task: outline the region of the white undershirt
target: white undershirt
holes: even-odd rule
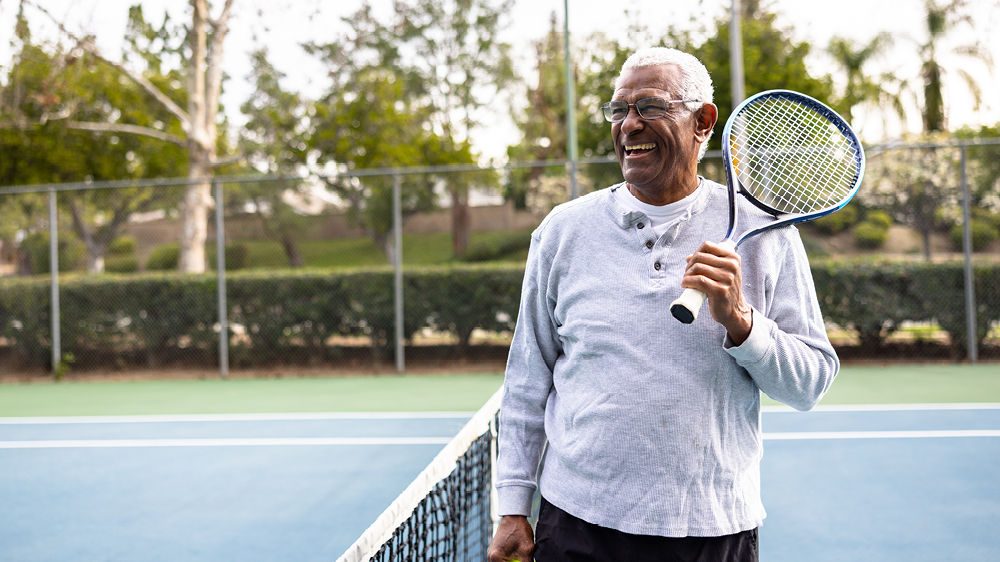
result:
[[[618,202],[627,209],[643,213],[648,217],[650,225],[657,237],[662,236],[670,224],[685,214],[695,200],[697,194],[702,187],[702,181],[700,177],[697,189],[681,200],[664,205],[651,205],[638,200],[625,185],[613,191]]]

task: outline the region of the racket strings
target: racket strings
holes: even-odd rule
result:
[[[858,171],[858,148],[850,138],[814,109],[783,98],[769,98],[744,107],[731,128],[729,142],[734,170],[743,186],[755,199],[782,213],[811,213],[834,206],[847,197],[852,191]]]

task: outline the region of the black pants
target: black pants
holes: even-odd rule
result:
[[[691,537],[675,538],[641,535],[634,535],[588,523],[569,514],[542,498],[535,534],[536,548],[534,558],[538,562],[758,562],[757,529],[720,537]]]

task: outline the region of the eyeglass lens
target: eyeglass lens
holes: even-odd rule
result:
[[[655,97],[639,99],[635,104],[629,104],[623,101],[613,101],[606,104],[602,107],[606,120],[613,122],[623,121],[627,116],[630,106],[634,105],[641,118],[648,119],[656,119],[664,117],[666,114],[667,103],[665,99]]]

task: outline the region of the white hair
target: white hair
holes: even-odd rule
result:
[[[670,93],[678,99],[685,99],[698,100],[704,103],[712,103],[714,91],[711,78],[705,66],[693,55],[672,48],[662,47],[652,47],[639,50],[632,54],[625,62],[615,83],[615,89],[617,89],[622,75],[628,70],[647,67],[667,65],[673,65],[677,67],[680,75],[679,86],[679,91]],[[683,105],[691,112],[697,111],[703,103],[688,103]],[[700,145],[699,160],[703,157],[707,149],[708,139]]]

